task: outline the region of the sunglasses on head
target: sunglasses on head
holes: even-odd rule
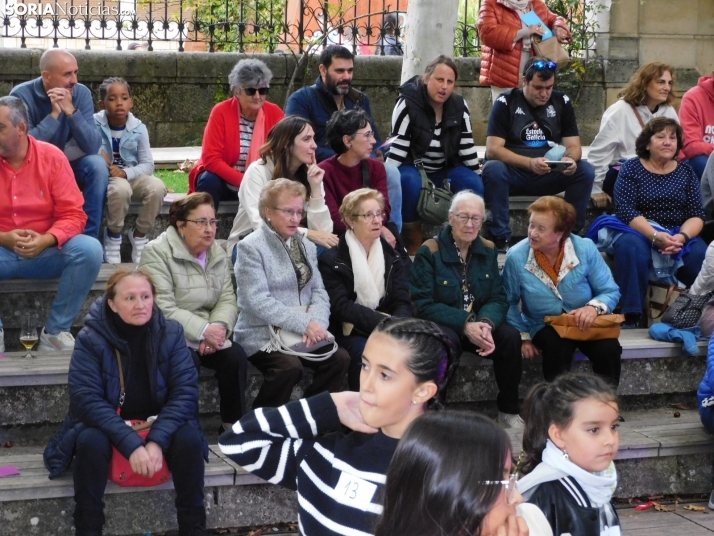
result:
[[[556,71],[557,69],[557,63],[550,61],[539,60],[534,62],[529,66],[528,70],[532,70],[541,71],[545,70]]]
[[[261,96],[264,96],[268,94],[270,89],[269,87],[263,87],[259,88],[242,88],[242,89],[247,95],[252,97],[253,96],[258,92]]]

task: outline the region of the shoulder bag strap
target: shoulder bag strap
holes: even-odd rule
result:
[[[120,383],[120,389],[119,408],[121,408],[123,404],[125,397],[125,386],[122,365],[119,349],[115,349],[116,358],[117,358],[118,367]]]
[[[645,124],[641,116],[641,115],[635,106],[631,103],[630,104],[630,105],[640,124],[643,130],[645,128]]]
[[[361,160],[361,172],[362,176],[363,188],[370,188],[370,177],[368,164],[367,160]]]

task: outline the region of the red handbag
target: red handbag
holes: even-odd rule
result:
[[[122,455],[113,445],[112,448],[112,457],[110,465],[109,480],[123,487],[150,487],[160,485],[167,482],[171,479],[171,474],[168,468],[165,457],[163,457],[162,468],[151,477],[145,477],[135,473],[132,469],[129,460]],[[131,427],[135,431],[145,440],[148,435],[153,422],[137,420],[131,420]],[[120,381],[120,393],[119,406],[116,411],[119,415],[125,396],[125,390],[123,374],[120,355],[118,350],[116,350]]]

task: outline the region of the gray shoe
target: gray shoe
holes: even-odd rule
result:
[[[714,510],[714,491],[711,492],[707,507],[711,510]]]
[[[499,411],[498,416],[498,423],[502,428],[507,429],[514,431],[523,431],[525,424],[523,420],[519,414],[509,414]]]
[[[70,352],[74,350],[75,340],[70,332],[61,332],[56,335],[50,335],[44,327],[40,335],[38,352],[60,352],[58,351]]]

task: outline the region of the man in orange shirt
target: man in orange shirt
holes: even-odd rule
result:
[[[88,218],[82,208],[84,201],[67,158],[57,147],[37,140],[28,135],[28,113],[24,102],[16,97],[0,97],[0,280],[17,278],[36,279],[60,278],[58,292],[40,336],[40,351],[72,351],[75,341],[70,332],[70,328],[97,276],[102,260],[102,247],[96,239],[82,234]]]

